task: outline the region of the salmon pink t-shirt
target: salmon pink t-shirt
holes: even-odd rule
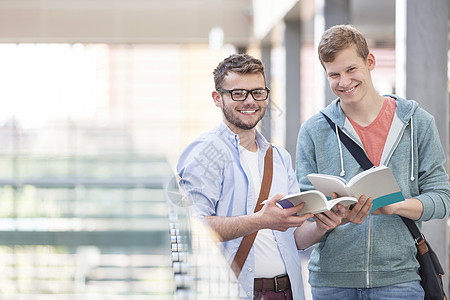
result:
[[[361,126],[354,121],[348,118],[357,133],[370,160],[375,166],[379,166],[383,150],[396,109],[396,100],[390,97],[386,97],[380,112],[374,121],[366,127]]]

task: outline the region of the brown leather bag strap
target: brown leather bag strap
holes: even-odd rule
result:
[[[273,170],[273,150],[272,145],[271,144],[266,152],[264,162],[264,170],[262,182],[259,197],[254,210],[255,213],[259,211],[262,207],[261,203],[268,198],[271,187],[272,182]],[[245,262],[255,239],[257,234],[257,232],[244,236],[241,242],[233,261],[231,267],[235,274],[237,279]]]

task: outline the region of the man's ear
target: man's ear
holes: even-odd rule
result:
[[[218,91],[214,90],[212,93],[212,97],[214,102],[217,107],[222,107],[222,104],[221,95]]]
[[[372,71],[375,67],[376,63],[375,56],[371,53],[369,53],[367,59],[367,64],[370,71]]]

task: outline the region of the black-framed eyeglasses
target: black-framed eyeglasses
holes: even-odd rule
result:
[[[232,100],[237,101],[245,101],[247,98],[249,93],[251,93],[254,100],[257,101],[263,101],[267,99],[270,92],[270,89],[266,87],[267,88],[261,89],[255,89],[251,90],[241,89],[237,89],[229,90],[221,88],[217,90],[222,93],[229,93],[231,96]]]

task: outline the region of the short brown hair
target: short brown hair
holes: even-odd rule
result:
[[[355,28],[351,25],[336,25],[331,27],[323,33],[321,40],[319,44],[318,49],[319,59],[322,65],[327,62],[332,62],[340,51],[345,49],[351,46],[355,46],[358,54],[361,58],[365,60],[368,56],[369,52],[368,46],[366,40],[362,34]]]
[[[217,90],[223,87],[223,83],[225,78],[229,72],[233,72],[243,74],[259,73],[263,75],[266,84],[266,80],[264,70],[264,66],[260,60],[253,57],[247,54],[232,54],[221,62],[216,68],[213,72],[215,85],[215,89]]]

